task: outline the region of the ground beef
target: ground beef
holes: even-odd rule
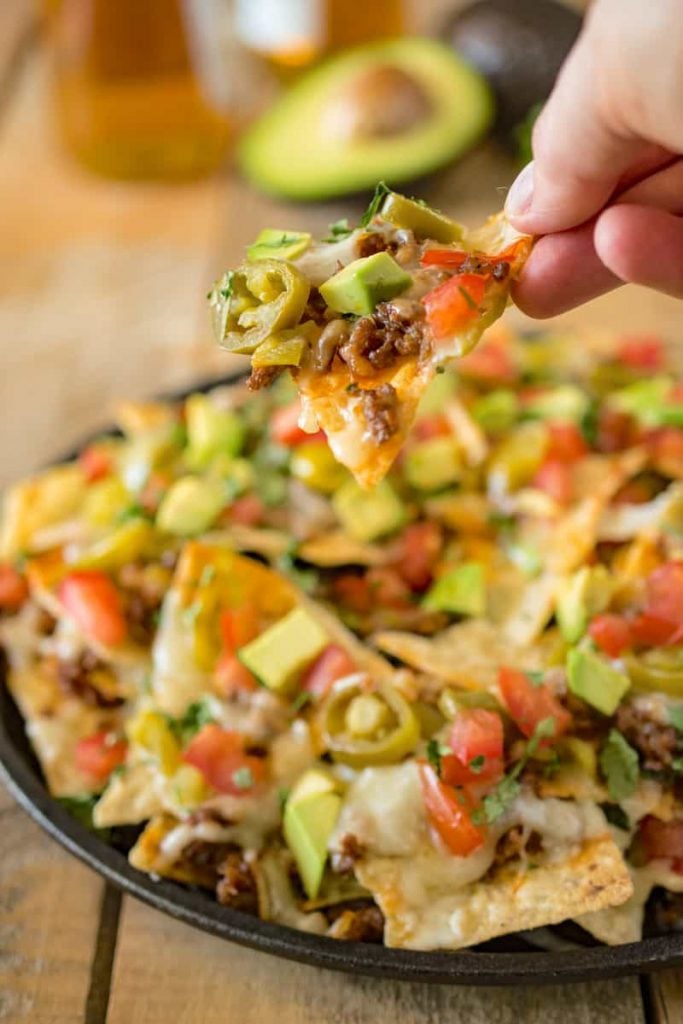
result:
[[[250,866],[241,851],[233,850],[226,855],[217,868],[220,877],[216,885],[216,897],[220,904],[248,913],[258,913],[258,902],[256,881]]]
[[[678,745],[678,735],[675,728],[661,719],[654,706],[651,711],[646,703],[624,702],[619,708],[616,715],[616,726],[626,739],[640,754],[643,768],[650,771],[658,771],[669,768],[676,754]]]
[[[362,397],[362,408],[369,432],[377,445],[381,444],[389,440],[397,431],[399,427],[398,408],[398,398],[396,390],[392,385],[387,383],[379,386],[378,388],[364,391]]]
[[[164,569],[159,570],[157,566],[146,566],[137,562],[132,562],[123,566],[119,573],[118,582],[122,598],[124,614],[133,640],[143,645],[148,645],[154,637],[158,619],[159,610],[166,590],[170,581],[169,571]]]
[[[284,370],[284,366],[264,366],[262,367],[253,367],[247,382],[247,388],[251,391],[256,391],[271,386]]]
[[[384,917],[379,907],[373,903],[356,901],[355,905],[332,908],[335,918],[327,933],[331,937],[347,941],[378,943],[383,942],[384,924]]]
[[[493,862],[490,870],[494,873],[511,862],[520,860],[524,854],[532,858],[541,852],[542,846],[542,840],[540,834],[533,831],[527,834],[521,826],[517,825],[511,828],[501,836],[497,843]]]
[[[88,706],[102,708],[117,707],[124,703],[124,699],[118,696],[106,695],[98,688],[94,680],[93,675],[96,671],[104,668],[103,664],[92,651],[85,650],[76,657],[68,660],[60,660],[57,665],[57,680],[62,692],[70,696],[76,697]]]
[[[471,253],[465,259],[458,269],[459,274],[469,273],[474,274],[486,274],[490,273],[495,281],[502,281],[506,279],[510,271],[510,265],[506,260],[493,261],[482,255]]]
[[[417,356],[421,353],[425,340],[424,309],[418,301],[403,299],[397,299],[390,302],[381,303],[372,315],[360,318],[355,324],[348,339],[339,349],[339,354],[356,376],[371,376],[376,370],[389,368],[402,356]]]
[[[182,861],[192,867],[218,876],[220,866],[229,854],[234,852],[235,848],[231,844],[216,842],[211,842],[201,839],[191,841],[184,849],[182,855]]]
[[[383,234],[379,232],[369,232],[363,235],[357,240],[356,247],[358,258],[364,258],[386,250],[390,248],[389,244]]]
[[[361,859],[365,851],[365,847],[354,834],[350,833],[343,836],[340,842],[338,850],[334,851],[331,857],[331,866],[333,871],[338,874],[350,874],[356,862]]]
[[[312,287],[303,313],[302,320],[311,320],[320,326],[324,326],[327,322],[327,305],[324,299],[316,287]]]

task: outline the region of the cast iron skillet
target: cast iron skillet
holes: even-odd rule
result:
[[[211,894],[167,880],[155,880],[129,866],[125,852],[132,842],[130,829],[114,829],[109,843],[83,826],[49,795],[25,733],[23,720],[3,682],[0,665],[0,776],[20,805],[51,837],[114,885],[159,910],[213,935],[278,956],[334,970],[393,979],[449,984],[496,985],[555,983],[624,975],[683,963],[683,933],[671,933],[620,946],[582,945],[576,941],[580,929],[552,933],[549,943],[545,936],[540,940],[547,948],[538,951],[539,938],[530,935],[511,936],[465,952],[416,952],[360,943],[350,943],[314,935],[264,921],[218,904]],[[205,382],[167,397],[178,401],[191,392],[235,381],[236,377]]]

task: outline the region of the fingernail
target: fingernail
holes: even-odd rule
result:
[[[534,178],[534,165],[533,161],[524,167],[512,185],[506,199],[505,208],[506,214],[511,217],[518,217],[524,215],[530,210],[533,198]]]

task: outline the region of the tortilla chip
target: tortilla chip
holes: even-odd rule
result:
[[[161,851],[161,845],[165,837],[182,823],[166,813],[151,819],[129,853],[128,858],[132,866],[147,873],[159,875],[180,882],[197,885],[207,888],[213,888],[215,881],[215,872],[209,869],[196,866],[179,858],[171,860]]]
[[[603,908],[580,916],[575,919],[577,923],[596,939],[609,945],[640,941],[642,934],[645,906],[654,886],[661,886],[672,892],[683,892],[683,877],[669,869],[666,863],[661,861],[654,861],[642,868],[629,867],[632,878],[634,890],[632,896],[620,906]]]
[[[522,871],[511,867],[456,890],[445,888],[439,891],[434,885],[426,898],[424,885],[414,885],[412,859],[380,858],[356,865],[356,874],[361,883],[372,891],[385,916],[385,942],[389,947],[420,949],[457,949],[478,944],[507,933],[554,924],[571,917],[624,903],[633,892],[633,884],[620,851],[608,835],[586,841],[577,853],[562,861],[550,862]]]
[[[165,781],[154,764],[149,761],[126,765],[125,771],[112,777],[102,795],[93,810],[93,821],[96,827],[103,828],[125,825],[135,825],[145,821],[161,813],[164,809],[163,793],[159,785]]]
[[[85,495],[87,484],[82,468],[74,463],[69,463],[51,469],[10,486],[5,493],[0,531],[0,559],[12,560],[32,549],[33,538],[38,532],[69,520],[78,512]]]
[[[313,565],[325,568],[331,568],[351,565],[366,566],[376,566],[386,563],[388,556],[386,550],[379,546],[354,540],[343,531],[339,530],[320,535],[299,545],[296,552],[297,557]]]
[[[372,642],[384,652],[399,659],[410,667],[441,678],[444,684],[452,684],[471,690],[492,689],[497,683],[499,665],[505,664],[531,670],[542,668],[542,659],[539,651],[515,646],[497,627],[485,620],[472,619],[453,625],[431,639],[400,631],[383,631],[373,635]]]

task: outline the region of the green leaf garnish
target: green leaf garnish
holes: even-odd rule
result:
[[[543,684],[544,678],[544,672],[540,671],[531,670],[524,673],[534,687],[538,687]]]
[[[616,729],[612,729],[602,747],[599,757],[599,763],[601,771],[606,781],[609,794],[613,801],[618,803],[635,792],[640,777],[638,755],[635,749],[631,747],[620,732]]]
[[[189,741],[206,725],[216,721],[210,703],[204,699],[192,703],[181,717],[167,716],[167,723],[182,747],[186,746]]]
[[[485,764],[486,759],[484,755],[479,755],[470,760],[469,765],[470,770],[474,772],[475,774],[479,774],[483,769]]]
[[[683,706],[670,707],[668,712],[669,716],[669,721],[677,731],[683,734]]]
[[[292,702],[291,709],[296,716],[312,699],[312,694],[307,691],[301,691]]]
[[[486,823],[490,824],[494,822],[504,814],[520,792],[521,787],[518,781],[519,776],[528,762],[534,755],[543,739],[552,737],[555,733],[555,719],[551,716],[539,722],[527,744],[524,753],[511,770],[496,786],[493,790],[484,797],[481,804],[472,814],[472,820],[477,824]]]
[[[379,182],[376,187],[372,198],[360,222],[361,227],[367,227],[373,219],[380,211],[385,197],[392,191],[384,182]]]
[[[58,797],[57,800],[68,812],[73,817],[81,824],[91,831],[97,833],[102,839],[107,839],[110,833],[110,829],[99,829],[94,825],[93,818],[93,811],[95,806],[99,799],[99,795],[91,794],[85,794],[66,797]]]
[[[625,831],[630,831],[631,825],[628,817],[626,813],[618,804],[608,803],[603,803],[600,806],[608,822],[612,825]]]
[[[439,778],[441,777],[441,747],[437,740],[432,738],[427,742],[426,752],[427,760],[432,767]]]
[[[333,243],[342,240],[350,235],[353,231],[349,224],[348,218],[342,218],[332,223],[328,226],[329,236],[323,239],[324,242]]]
[[[232,780],[236,787],[243,790],[251,788],[254,784],[254,779],[251,769],[246,766],[243,766],[232,773]]]

